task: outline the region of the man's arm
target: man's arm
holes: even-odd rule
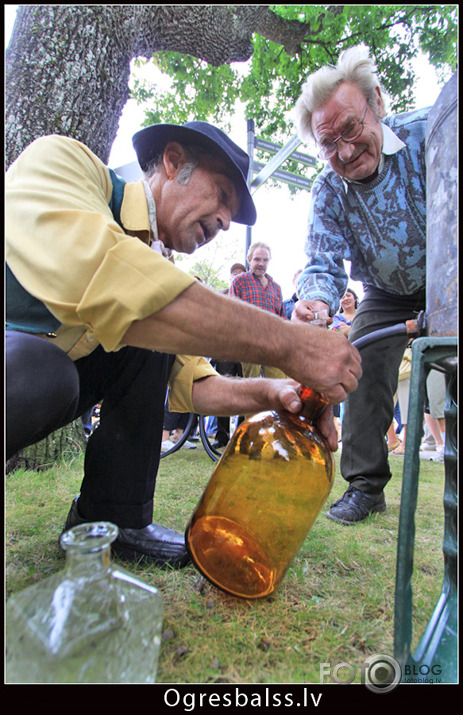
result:
[[[215,293],[196,282],[184,291],[174,300],[160,310],[143,320],[134,322],[125,333],[123,343],[139,347],[175,354],[205,355],[212,358],[255,363],[279,368],[290,377],[324,394],[330,402],[344,401],[347,393],[354,390],[361,375],[360,354],[341,336],[303,323],[286,321],[275,315],[242,301],[238,301]]]
[[[229,415],[253,413],[273,409],[283,409],[293,413],[298,413],[302,408],[302,403],[298,393],[299,383],[292,380],[256,378],[247,379],[216,376],[211,376],[194,382],[192,392],[193,403],[196,413],[210,415]],[[332,419],[332,408],[328,407],[323,413],[318,422],[318,427],[328,441],[331,450],[336,451],[338,447],[338,435]]]

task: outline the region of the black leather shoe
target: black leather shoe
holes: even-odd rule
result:
[[[352,486],[350,486],[340,499],[330,506],[330,511],[326,514],[327,518],[345,525],[352,525],[363,521],[372,513],[386,511],[386,500],[383,492],[377,495],[368,494]]]
[[[228,443],[228,442],[223,443],[223,442],[217,440],[213,442],[211,446],[215,449],[221,449],[225,447]]]
[[[186,549],[184,535],[168,528],[153,523],[148,526],[140,529],[122,528],[118,527],[119,531],[118,536],[112,544],[112,550],[116,555],[125,560],[149,562],[161,567],[168,566],[175,568],[182,568],[190,562],[190,558]],[[80,513],[78,507],[78,496],[73,502],[63,529],[63,533],[72,527],[88,521]]]

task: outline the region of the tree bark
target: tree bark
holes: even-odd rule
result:
[[[6,93],[5,126],[7,167],[37,137],[52,134],[66,135],[83,142],[103,161],[107,162],[117,133],[120,116],[129,96],[130,61],[138,56],[151,57],[156,51],[167,50],[193,55],[215,66],[232,62],[247,61],[253,53],[253,33],[257,31],[275,41],[280,37],[285,46],[294,50],[310,27],[296,21],[287,21],[271,12],[266,5],[75,5],[28,5],[19,7],[10,43],[6,53]]]
[[[85,449],[86,439],[82,421],[79,419],[50,434],[47,438],[18,452],[9,459],[6,465],[6,474],[8,474],[16,469],[24,468],[36,471],[42,471],[51,467],[59,459],[67,459],[82,453]]]
[[[126,31],[120,17],[119,6],[80,6],[40,5],[42,6],[20,6],[6,58],[6,100],[5,123],[7,152],[6,159],[8,165],[35,139],[43,135],[58,134],[73,137],[88,145],[103,161],[107,161],[117,132],[120,115],[129,96],[128,86],[131,54],[125,40]]]

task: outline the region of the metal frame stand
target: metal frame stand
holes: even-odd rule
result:
[[[457,623],[458,589],[457,584],[457,442],[457,337],[423,337],[415,340],[412,345],[412,361],[408,418],[399,527],[396,575],[394,641],[394,656],[401,665],[403,674],[406,666],[413,666],[412,673],[429,673],[433,666],[439,666],[441,682],[457,683],[458,642]],[[417,503],[419,471],[419,450],[421,441],[426,377],[431,367],[444,372],[446,377],[446,405],[445,409],[446,429],[445,453],[444,528],[443,552],[444,562],[444,574],[442,591],[430,620],[415,652],[411,654],[412,628],[412,579],[415,531],[414,517]]]

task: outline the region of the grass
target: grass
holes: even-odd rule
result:
[[[192,565],[178,571],[134,564],[122,564],[148,583],[155,585],[163,595],[164,605],[163,639],[158,674],[159,683],[320,683],[320,663],[349,663],[359,668],[369,654],[393,654],[394,598],[396,554],[403,459],[393,455],[390,459],[393,477],[386,490],[387,510],[354,527],[340,526],[320,515],[277,592],[266,600],[248,601],[228,596],[207,583]],[[64,561],[58,539],[73,497],[78,493],[83,471],[83,456],[68,464],[61,464],[40,474],[20,469],[7,476],[5,493],[6,545],[5,556],[7,597],[64,568]],[[421,460],[415,546],[413,638],[416,646],[433,611],[441,590],[443,571],[442,553],[444,465]],[[183,532],[214,466],[201,447],[194,451],[184,449],[160,462],[154,520]],[[329,503],[343,494],[345,483],[339,475],[339,458],[337,454],[335,482]]]

